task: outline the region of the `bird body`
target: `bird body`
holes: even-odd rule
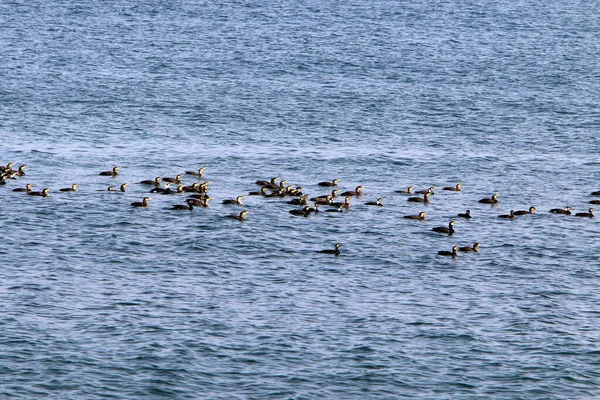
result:
[[[421,212],[417,215],[409,215],[402,217],[406,219],[420,220],[424,220],[426,219],[425,214],[426,216],[426,212]]]
[[[454,258],[457,257],[457,252],[459,248],[458,246],[453,246],[452,251],[438,251],[438,255],[445,256],[450,256]]]
[[[320,250],[319,253],[327,254],[331,254],[336,255],[336,256],[340,254],[340,250],[338,249],[343,245],[340,243],[336,243],[335,245],[335,249],[330,249]]]
[[[496,193],[495,193],[489,198],[484,198],[479,200],[479,203],[488,204],[496,204],[500,201],[497,200],[497,197],[500,195]]]
[[[455,221],[450,221],[448,227],[438,227],[432,228],[432,231],[445,234],[452,235],[456,232],[455,231],[453,227],[455,223]]]

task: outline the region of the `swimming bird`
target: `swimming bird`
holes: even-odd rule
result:
[[[201,183],[199,182],[195,182],[197,183],[193,183],[190,187],[189,185],[182,186],[182,191],[185,192],[199,192],[200,190]]]
[[[15,174],[18,176],[24,176],[26,175],[24,171],[25,168],[27,168],[27,165],[21,165],[18,169]]]
[[[252,191],[247,195],[256,196],[267,196],[267,192],[268,188],[266,187],[262,187],[260,191]]]
[[[312,207],[306,206],[304,208],[300,209],[289,210],[289,213],[293,215],[306,217],[310,215],[311,211],[310,212],[311,208]]]
[[[333,202],[329,203],[330,206],[339,207],[341,206],[347,209],[349,209],[352,205],[350,201],[351,200],[351,196],[346,196],[344,200],[344,202]]]
[[[104,171],[99,173],[100,176],[117,176],[119,173],[120,168],[119,166],[115,166],[111,171]]]
[[[425,190],[420,190],[414,193],[417,194],[424,194],[428,193],[430,194],[434,194],[433,189],[436,187],[432,186]]]
[[[30,192],[31,190],[32,185],[33,184],[29,183],[23,188],[16,188],[11,191],[15,192]]]
[[[496,193],[495,193],[489,198],[484,198],[479,200],[479,203],[490,204],[495,204],[499,203],[498,199],[496,198],[500,195]]]
[[[459,248],[458,246],[453,246],[452,251],[438,251],[438,255],[445,256],[450,256],[454,258],[457,257],[457,252]]]
[[[466,210],[465,213],[461,213],[457,214],[458,217],[465,218],[469,219],[472,218],[470,210]]]
[[[413,190],[415,186],[410,186],[405,190],[399,190],[395,191],[395,193],[406,194],[413,194]]]
[[[194,199],[187,199],[187,205],[176,204],[171,207],[171,210],[193,210],[194,206],[193,207],[192,200]]]
[[[366,202],[365,205],[381,206],[383,206],[382,202],[384,198],[378,198],[376,201],[372,202]]]
[[[161,176],[157,176],[154,180],[143,180],[138,184],[152,185],[159,186],[162,179],[162,177]]]
[[[191,197],[186,200],[188,201],[195,206],[203,207],[204,208],[208,208],[209,206],[209,201],[213,199],[209,197],[205,197],[197,198]]]
[[[232,204],[241,205],[243,204],[242,199],[246,196],[237,196],[236,199],[229,199],[223,200],[222,204]]]
[[[600,191],[595,191],[590,194],[593,196],[600,196]]]
[[[561,208],[555,208],[550,210],[549,212],[552,213],[558,214],[571,215],[572,207],[570,206],[568,206],[563,209]]]
[[[307,205],[308,203],[308,195],[304,195],[299,198],[294,198],[287,202],[288,204],[297,205]]]
[[[407,215],[402,217],[406,219],[420,220],[424,220],[426,219],[425,214],[426,216],[426,212],[422,211],[424,212],[421,212],[417,215]]]
[[[185,175],[186,174],[194,176],[203,177],[204,175],[204,171],[206,168],[207,167],[202,167],[201,169],[200,167],[198,171],[185,171]]]
[[[354,191],[347,191],[340,194],[342,196],[361,196],[363,193],[364,186],[360,185],[356,187]]]
[[[409,202],[416,202],[429,204],[429,196],[432,194],[428,193],[425,193],[422,198],[420,197],[410,197],[406,200]]]
[[[432,231],[445,234],[452,235],[455,233],[455,229],[453,227],[455,223],[455,221],[450,221],[448,227],[438,227],[432,228]]]
[[[336,189],[333,190],[332,190],[331,194],[323,195],[310,198],[310,201],[314,201],[323,200],[329,198],[333,199],[337,197],[337,192],[338,194],[340,190]]]
[[[519,210],[514,212],[514,215],[518,215],[516,216],[523,215],[532,214],[536,212],[537,211],[536,207],[532,206],[527,210]]]
[[[172,190],[170,189],[170,185],[173,183],[166,183],[164,188],[157,186],[153,188],[148,192],[151,193],[162,193],[168,190]]]
[[[41,191],[31,191],[27,192],[28,195],[46,197],[48,197],[50,189],[49,188],[45,188]]]
[[[0,168],[0,172],[4,172],[13,170],[12,169],[12,165],[13,167],[15,163],[13,162],[9,162],[6,166],[2,167],[1,165]]]
[[[144,197],[142,200],[142,202],[135,202],[131,203],[131,206],[138,207],[148,207],[150,198],[148,197]]]
[[[600,200],[593,200],[589,201],[590,204],[594,204],[596,205],[600,204]]]
[[[318,185],[319,186],[337,186],[339,179],[333,179],[331,182],[327,181],[323,182],[319,182]]]
[[[316,199],[311,201],[314,201],[316,205],[317,204],[331,205],[333,201],[333,199],[331,195],[327,195],[326,198],[314,198]]]
[[[344,205],[341,205],[336,208],[333,208],[325,210],[327,212],[343,212],[345,208]]]
[[[78,188],[79,184],[75,183],[69,188],[62,188],[58,190],[61,192],[74,192],[78,190]]]
[[[270,181],[264,180],[257,180],[255,183],[264,187],[266,187],[270,189],[277,189],[278,187],[276,181],[280,179],[281,178],[276,177],[272,177]]]
[[[213,182],[207,181],[200,183],[197,187],[197,192],[201,194],[205,194],[209,192],[210,188],[208,186]]]
[[[472,247],[467,246],[463,247],[460,247],[458,250],[462,252],[479,252],[479,247],[480,243],[474,243]]]
[[[457,183],[455,187],[445,187],[441,190],[450,191],[461,191],[462,183]]]
[[[595,208],[589,208],[588,212],[576,213],[575,216],[578,217],[587,217],[591,218],[594,217],[593,211],[594,213]]]
[[[161,194],[166,195],[183,193],[183,185],[179,185],[175,190],[171,189],[170,187],[161,192]]]
[[[240,221],[244,221],[247,219],[246,216],[248,213],[248,211],[243,211],[238,215],[227,215],[226,218],[235,219],[239,220]]]
[[[510,214],[506,215],[499,215],[498,218],[509,219],[516,219],[516,217],[513,209],[512,211],[511,209]]]
[[[174,177],[166,177],[162,179],[165,182],[175,183],[177,184],[181,183],[181,180],[183,176],[183,174],[179,174]]]
[[[336,243],[335,245],[335,249],[328,249],[317,251],[320,253],[327,254],[340,255],[341,252],[340,252],[339,248],[344,245],[340,244],[342,243]]]

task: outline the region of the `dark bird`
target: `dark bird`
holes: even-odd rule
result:
[[[438,227],[432,228],[432,231],[445,234],[452,235],[455,233],[455,229],[453,227],[455,223],[455,221],[450,221],[448,227]]]
[[[513,209],[512,211],[511,209],[510,214],[506,215],[499,215],[498,218],[509,219],[516,219],[516,217]]]
[[[268,193],[267,192],[268,188],[266,187],[262,187],[260,191],[252,191],[247,195],[256,196],[267,196]]]
[[[406,200],[409,202],[412,202],[427,203],[425,204],[429,203],[429,196],[432,194],[428,193],[425,193],[422,198],[420,197],[410,197]]]
[[[600,200],[592,200],[588,202],[591,204],[597,205],[600,204]]]
[[[413,194],[413,192],[414,186],[410,186],[405,190],[399,190],[395,191],[395,193],[406,194]]]
[[[490,204],[496,204],[500,201],[497,200],[497,197],[500,195],[496,193],[489,198],[484,198],[480,200],[479,199],[479,203]]]
[[[317,201],[321,199],[325,199],[329,198],[334,199],[337,197],[337,192],[338,194],[339,190],[335,189],[333,190],[332,190],[331,194],[323,195],[310,198],[310,201]]]
[[[460,247],[458,250],[462,252],[479,252],[479,247],[480,243],[475,243],[474,242],[473,247],[466,246],[464,247]]]
[[[131,203],[131,206],[138,207],[148,207],[150,198],[148,197],[144,197],[142,200],[142,202],[135,202]]]
[[[595,191],[590,194],[593,196],[600,196],[600,191]]]
[[[213,199],[209,197],[204,196],[206,197],[196,198],[191,197],[186,200],[188,201],[195,206],[203,207],[204,208],[208,208],[209,206],[209,201]]]
[[[27,192],[28,195],[46,197],[48,197],[50,189],[49,188],[45,188],[41,191],[35,191],[37,192],[31,191]]]
[[[341,206],[347,209],[348,209],[352,206],[351,202],[350,204],[351,196],[346,196],[344,200],[344,202],[333,202],[329,203],[330,206],[339,207]]]
[[[79,184],[75,183],[69,188],[62,188],[58,191],[63,192],[74,192],[78,190],[78,188]]]
[[[157,186],[153,188],[148,192],[150,193],[162,193],[171,189],[169,188],[171,184],[172,183],[166,183],[164,188],[159,186]]]
[[[470,210],[466,210],[465,213],[461,213],[457,214],[458,217],[465,218],[469,219],[472,218]]]
[[[436,187],[432,186],[425,190],[420,190],[414,193],[417,194],[424,194],[428,193],[430,194],[434,194],[433,189]]]
[[[451,187],[445,187],[441,190],[452,191],[461,191],[462,184],[460,183],[459,183],[455,185],[457,186]]]
[[[421,212],[417,215],[407,215],[402,218],[408,219],[419,220],[424,220],[426,219],[425,214],[426,216],[426,212],[422,211],[424,212]]]
[[[308,195],[303,195],[302,197],[298,198],[291,199],[291,200],[287,202],[288,204],[297,205],[307,205],[308,203]]]
[[[593,211],[594,213],[595,208],[589,208],[588,212],[576,213],[575,216],[578,217],[587,217],[591,218],[594,217]]]
[[[207,181],[200,183],[197,187],[197,192],[201,194],[205,194],[209,192],[210,188],[208,186],[213,182]]]
[[[235,219],[239,220],[240,221],[244,221],[247,219],[246,216],[248,213],[248,211],[243,211],[238,215],[227,215],[226,218]]]
[[[223,200],[222,204],[232,204],[241,205],[243,204],[242,199],[246,196],[237,196],[236,199],[229,199]]]
[[[532,206],[527,210],[519,210],[514,212],[514,215],[518,215],[516,216],[531,214],[535,213],[537,211],[536,207]]]
[[[165,191],[160,192],[160,194],[167,195],[183,193],[183,185],[180,185],[174,190],[169,187],[164,190]]]
[[[173,205],[171,209],[174,210],[193,210],[194,206],[193,207],[192,200],[194,199],[188,199],[187,201],[187,205],[183,205],[179,204]]]
[[[328,195],[324,198],[314,198],[316,199],[311,201],[314,201],[316,205],[317,204],[331,205],[333,201],[333,197],[330,195]]]
[[[119,166],[115,166],[111,171],[104,171],[99,173],[99,175],[104,176],[117,176],[119,173],[120,168]]]
[[[363,194],[363,192],[364,186],[360,185],[356,187],[354,191],[347,191],[340,194],[342,196],[359,196]]]
[[[318,185],[319,186],[329,186],[329,187],[333,186],[337,186],[339,179],[333,179],[331,182],[327,181],[323,182],[319,182]]]
[[[343,245],[340,243],[336,243],[335,245],[335,249],[328,249],[317,251],[320,253],[328,254],[332,254],[336,255],[336,256],[340,254],[340,250],[338,249]]]
[[[25,176],[25,174],[24,169],[27,168],[27,165],[21,165],[16,172],[16,175],[22,177],[20,176]]]
[[[163,178],[159,176],[152,180],[144,180],[138,183],[141,183],[139,184],[152,185],[159,186],[162,179]]]
[[[459,248],[458,246],[453,246],[452,251],[438,251],[438,255],[445,256],[450,256],[454,258],[457,257],[457,252]]]
[[[29,183],[23,188],[16,188],[11,191],[15,192],[30,192],[31,190],[32,185],[33,184]]]
[[[128,185],[128,183],[125,183],[121,185],[120,184],[119,189],[116,189],[116,186],[114,185],[108,187],[107,190],[108,191],[112,191],[116,192],[118,191],[122,192],[126,192],[126,189]]]
[[[381,206],[383,206],[382,202],[383,200],[383,198],[378,198],[376,201],[372,202],[366,202],[365,205]]]
[[[0,172],[4,172],[13,170],[12,169],[12,165],[13,167],[15,163],[13,162],[9,162],[6,166],[2,167],[1,165],[0,168]]]
[[[306,217],[310,215],[311,211],[311,207],[307,206],[303,207],[305,208],[299,209],[289,210],[289,213],[293,215]]]
[[[273,177],[270,181],[264,180],[257,180],[255,183],[264,187],[266,187],[270,189],[276,189],[279,187],[276,182],[276,181],[280,179],[277,177]]]
[[[179,174],[175,176],[177,177],[167,177],[163,178],[163,181],[166,182],[174,183],[178,184],[181,183],[181,179],[183,176],[183,174]]]
[[[196,171],[185,171],[185,175],[186,174],[194,176],[203,177],[204,175],[204,171],[206,168],[207,167],[203,167]]]
[[[552,213],[558,214],[571,215],[571,213],[572,207],[568,206],[563,209],[561,208],[555,208],[550,210],[549,212]]]
[[[199,182],[195,182],[197,183],[193,183],[190,187],[189,185],[183,186],[182,187],[182,191],[185,192],[199,192],[201,187],[201,183]]]
[[[327,212],[343,212],[345,208],[343,205],[341,205],[336,208],[333,208],[325,210]]]

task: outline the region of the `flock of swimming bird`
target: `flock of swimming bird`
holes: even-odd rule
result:
[[[266,180],[257,180],[255,184],[260,185],[261,189],[235,198],[222,200],[222,204],[243,205],[243,199],[247,196],[259,196],[267,198],[291,198],[286,203],[302,207],[289,210],[290,215],[305,217],[318,213],[320,206],[326,212],[347,212],[352,206],[352,199],[362,197],[364,188],[361,184],[353,190],[340,192],[337,188],[339,180],[319,182],[317,186],[332,188],[329,194],[312,197],[302,192],[302,187],[291,185],[277,177]],[[198,181],[190,185],[183,185],[182,180],[185,175],[203,179],[206,166],[194,171],[186,171],[173,177],[158,177],[138,182],[138,184],[150,187],[149,193],[163,194],[163,195],[187,193],[186,204],[174,204],[170,210],[192,210],[196,207],[208,208],[212,199],[209,195],[209,181]],[[406,201],[428,205],[430,196],[435,195],[433,186],[423,190],[415,191],[413,185],[404,190],[398,190],[394,193],[409,196]],[[0,167],[0,185],[6,185],[8,180],[15,180],[24,176],[27,165],[22,165],[15,169],[12,162]],[[474,243],[473,246],[454,246],[451,251],[438,251],[439,256],[457,257],[458,252],[479,252],[480,243]],[[45,188],[40,191],[32,191],[32,184],[28,183],[24,187],[14,188],[12,192],[23,192],[31,196],[48,197],[51,189]],[[498,215],[498,218],[512,220],[520,216],[537,213],[536,207],[532,206],[525,210],[511,210],[509,214]],[[447,226],[434,227],[431,231],[450,236],[455,233],[455,220],[450,220]],[[480,199],[479,203],[494,205],[499,203],[499,194],[495,193],[490,197]],[[342,243],[336,243],[333,249],[325,249],[318,252],[326,254],[340,255]],[[111,170],[100,172],[99,176],[118,177],[120,166],[114,166]],[[237,214],[223,216],[227,218],[242,221],[246,220],[249,211],[245,210]],[[568,215],[572,214],[572,207],[550,209],[549,213]],[[151,197],[145,197],[140,201],[132,202],[131,207],[149,207]],[[124,183],[118,186],[113,184],[104,190],[125,192],[130,184]],[[426,219],[426,212],[422,211],[416,215],[406,215],[402,218],[422,221]],[[586,212],[574,213],[575,217],[594,218],[593,207]],[[454,186],[442,187],[444,191],[460,192],[463,184],[459,183]],[[77,192],[79,184],[75,183],[68,187],[59,189],[60,192]],[[365,205],[379,207],[383,207],[383,197],[374,201],[366,202]],[[473,218],[469,209],[462,213],[458,213],[457,218]],[[591,196],[600,196],[600,190],[591,192]],[[600,204],[600,200],[590,200],[589,204]],[[339,197],[343,197],[343,201],[336,201]],[[177,185],[173,190],[172,185]]]

